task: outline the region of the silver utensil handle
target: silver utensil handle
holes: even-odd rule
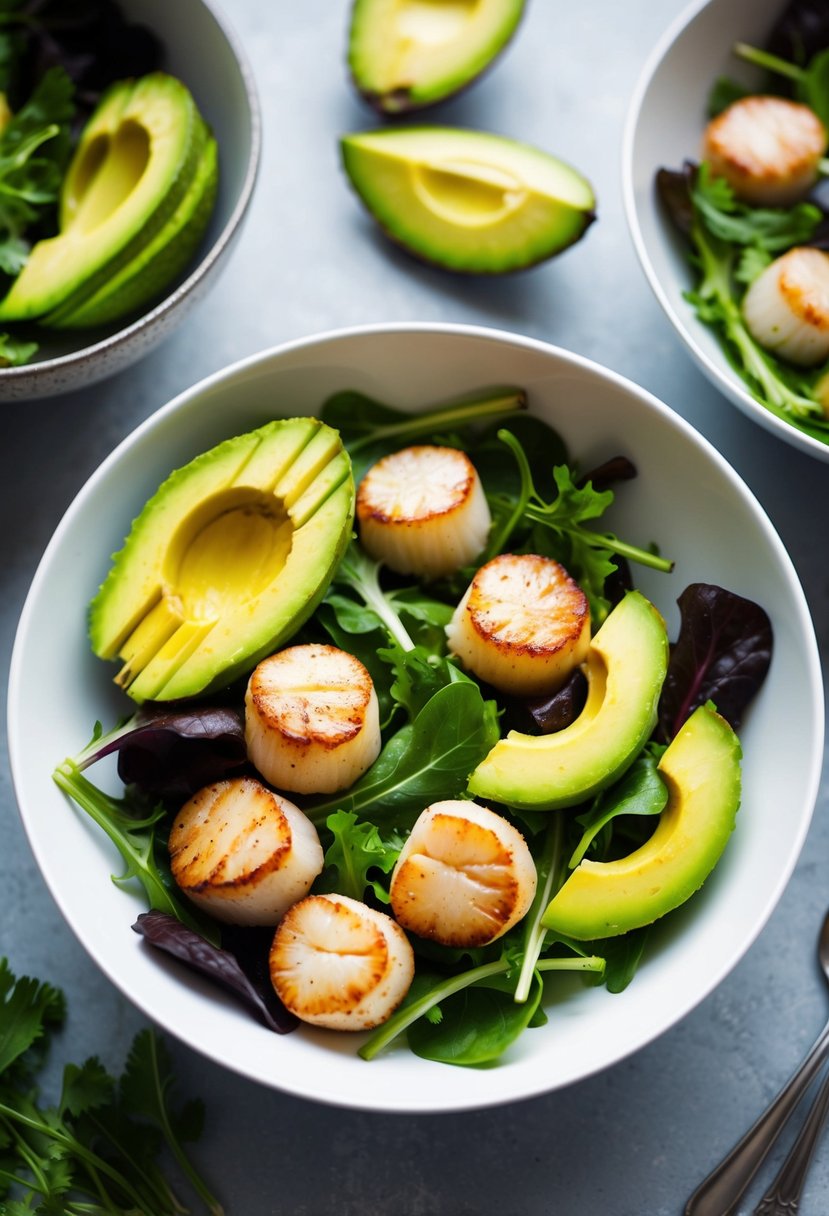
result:
[[[829,1072],[826,1072],[808,1114],[777,1176],[756,1208],[754,1216],[793,1216],[797,1213],[807,1173],[829,1110]]]
[[[722,1161],[700,1185],[688,1200],[684,1212],[685,1216],[728,1216],[732,1212],[823,1061],[829,1054],[829,1021],[799,1067],[755,1123]]]

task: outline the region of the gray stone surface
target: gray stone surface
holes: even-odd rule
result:
[[[824,660],[829,652],[829,572],[824,534],[829,511],[829,469],[756,428],[718,395],[691,363],[654,301],[636,261],[621,209],[620,146],[625,106],[647,52],[681,5],[680,0],[595,0],[575,6],[535,0],[509,53],[488,77],[435,115],[441,121],[484,127],[545,146],[582,167],[597,187],[601,217],[583,244],[555,262],[502,282],[462,281],[416,265],[377,236],[351,196],[338,169],[336,136],[375,121],[350,90],[344,64],[347,0],[308,0],[296,5],[237,0],[227,8],[259,80],[265,123],[265,162],[249,222],[217,290],[167,343],[140,365],[87,392],[4,409],[0,450],[0,544],[3,561],[0,660],[5,675],[19,611],[41,552],[62,513],[89,473],[125,434],[182,388],[234,359],[289,338],[344,325],[392,319],[483,323],[547,339],[604,363],[653,391],[716,443],[763,501],[796,562],[812,610]],[[582,1084],[526,1103],[454,1117],[388,1117],[325,1108],[258,1087],[172,1044],[182,1086],[208,1099],[208,1129],[196,1154],[234,1216],[423,1216],[502,1216],[597,1213],[607,1216],[678,1216],[688,1194],[776,1091],[823,1024],[829,1001],[814,961],[814,938],[829,895],[827,797],[824,787],[801,861],[772,919],[740,965],[699,1008],[647,1049]],[[140,1017],[89,960],[62,921],[36,870],[17,816],[4,753],[0,770],[0,945],[18,971],[34,972],[65,987],[70,1005],[65,1054],[78,1060],[95,1051],[118,1066]],[[829,1207],[829,1145],[816,1160],[801,1210],[804,1216],[824,1216]]]

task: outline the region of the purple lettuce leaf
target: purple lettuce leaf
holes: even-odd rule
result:
[[[75,761],[81,770],[110,754],[118,752],[118,775],[125,785],[134,785],[143,792],[164,798],[184,800],[204,786],[241,770],[247,761],[242,714],[234,708],[222,706],[159,705],[150,703],[141,707],[126,723],[107,734],[96,737]]]
[[[191,968],[232,993],[245,1004],[268,1029],[281,1034],[288,1033],[297,1027],[298,1021],[279,1001],[267,975],[267,958],[274,930],[268,929],[222,927],[223,947],[217,947],[170,915],[155,910],[139,914],[132,928],[153,946],[177,958]]]
[[[756,603],[715,585],[696,583],[688,586],[677,600],[682,615],[679,636],[672,650],[659,705],[658,734],[665,743],[671,740],[694,709],[710,700],[734,729],[738,731],[745,710],[760,688],[769,668],[773,647],[772,627],[766,612]]]

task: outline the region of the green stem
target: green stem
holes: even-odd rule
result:
[[[536,970],[540,972],[551,971],[568,971],[602,973],[606,967],[606,960],[599,956],[586,956],[544,959],[537,961]]]
[[[737,42],[733,49],[736,56],[746,61],[797,82],[805,80],[805,72],[796,65],[771,53],[742,42]]]
[[[539,881],[533,901],[524,923],[524,954],[514,996],[516,1003],[525,1003],[529,996],[533,977],[547,932],[541,925],[541,919],[554,893],[559,888],[562,859],[563,816],[555,812],[546,831],[543,848],[537,866]]]
[[[506,444],[515,457],[518,465],[520,484],[517,502],[512,512],[497,534],[491,538],[487,546],[487,553],[492,556],[497,555],[504,551],[513,532],[523,518],[534,489],[530,468],[523,449],[511,432],[503,428],[497,432],[498,439]]]
[[[498,395],[438,408],[412,417],[404,421],[374,428],[371,433],[348,444],[348,450],[352,455],[365,447],[387,439],[409,439],[457,426],[461,426],[487,418],[507,415],[525,409],[527,405],[526,395],[523,390],[513,389]]]
[[[437,985],[422,997],[401,1009],[373,1033],[357,1053],[365,1060],[371,1060],[386,1046],[409,1026],[435,1005],[476,982],[494,975],[506,973],[509,969],[509,964],[504,958],[494,962],[476,967],[448,979]]]
[[[170,1120],[164,1096],[163,1086],[160,1081],[160,1071],[158,1063],[158,1040],[154,1033],[150,1038],[154,1077],[158,1098],[158,1111],[159,1121],[166,1141],[180,1167],[212,1216],[223,1216],[224,1210],[191,1162],[174,1132]]]

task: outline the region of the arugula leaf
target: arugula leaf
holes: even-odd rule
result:
[[[53,781],[103,829],[120,853],[125,863],[124,873],[112,878],[116,885],[124,886],[137,878],[143,887],[151,908],[169,913],[184,924],[216,941],[217,930],[213,922],[201,917],[174,892],[172,880],[165,880],[156,855],[156,827],[165,816],[164,808],[158,807],[146,814],[144,807],[137,807],[129,793],[119,800],[104,793],[83,777],[74,761],[67,759],[53,771]]]
[[[789,208],[768,208],[751,206],[738,200],[732,188],[724,178],[712,175],[708,163],[702,162],[693,180],[691,194],[697,214],[711,234],[719,239],[736,245],[752,247],[770,254],[783,252],[792,246],[807,243],[824,216],[820,208],[810,202],[800,202]]]
[[[393,870],[403,844],[400,836],[385,842],[375,824],[359,820],[355,812],[339,810],[326,819],[326,826],[334,838],[325,855],[325,870],[314,886],[314,891],[333,891],[349,896],[363,902],[367,888],[371,888],[381,902],[389,904],[388,890],[382,883],[369,877],[369,871],[375,867],[387,875]]]

